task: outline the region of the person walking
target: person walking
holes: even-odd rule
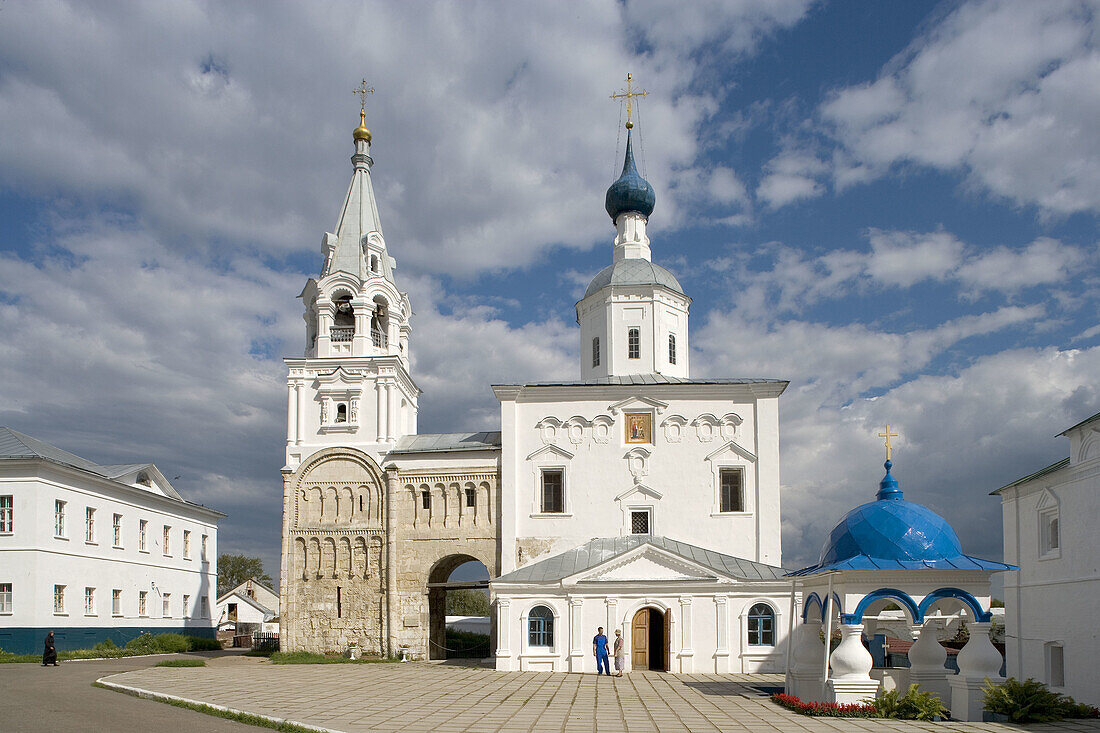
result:
[[[613,645],[613,651],[615,668],[617,672],[616,677],[623,677],[623,670],[625,666],[625,643],[620,630],[616,628],[615,633],[615,639]]]
[[[51,630],[47,635],[44,642],[43,666],[49,665],[58,666],[57,657],[57,653],[54,638],[54,632]]]
[[[593,651],[596,658],[598,675],[602,673],[610,676],[608,645],[608,640],[604,632],[603,627],[598,627],[597,635],[593,638]]]

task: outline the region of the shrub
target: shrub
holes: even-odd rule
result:
[[[189,644],[189,651],[216,651],[222,649],[222,645],[217,639],[206,637],[187,636]]]
[[[781,706],[800,714],[811,716],[847,718],[870,718],[878,715],[874,704],[864,703],[848,704],[816,702],[803,702],[797,697],[778,693],[771,696],[772,701]]]
[[[94,651],[105,652],[112,652],[119,649],[118,645],[114,641],[108,638],[92,646]]]
[[[158,667],[205,667],[205,660],[199,659],[173,659],[159,662],[154,666]]]
[[[1050,691],[1045,684],[1029,678],[1022,682],[1009,677],[1003,684],[997,685],[986,679],[984,706],[986,710],[1008,716],[1010,721],[1015,723],[1048,722],[1069,718],[1100,717],[1100,712],[1093,706],[1077,703],[1073,698]]]
[[[882,692],[877,698],[863,702],[874,705],[880,717],[887,718],[928,721],[948,717],[948,711],[938,696],[930,692],[919,692],[919,684],[911,684],[905,694],[900,696],[897,689]]]

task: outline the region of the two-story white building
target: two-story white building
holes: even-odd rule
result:
[[[53,629],[59,650],[90,647],[108,638],[121,645],[143,632],[174,632],[213,638],[215,626],[211,603],[216,590],[217,522],[224,514],[184,500],[153,464],[100,465],[5,427],[0,427],[0,649],[21,653],[40,652],[45,634]]]
[[[1100,681],[1094,667],[1100,657],[1100,633],[1093,612],[1100,601],[1100,545],[1095,538],[1095,518],[1100,516],[1100,412],[1061,433],[1069,440],[1069,456],[995,491],[1002,501],[1005,561],[1019,566],[1019,570],[1005,574],[1006,636],[1007,675],[1021,679],[1029,677],[1046,682],[1053,690],[1092,704],[1100,703]]]

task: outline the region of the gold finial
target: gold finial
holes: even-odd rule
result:
[[[891,437],[899,437],[898,433],[890,431],[890,425],[887,423],[885,432],[878,433],[878,437],[882,437],[885,438],[885,443],[887,458],[887,460],[891,460],[891,452],[892,448],[891,441]]]
[[[375,93],[373,87],[369,87],[364,77],[359,88],[353,90],[353,94],[360,96],[361,102],[361,117],[360,126],[353,131],[353,138],[357,140],[362,139],[370,143],[371,139],[371,134],[365,125],[365,105],[366,95]]]
[[[626,99],[627,119],[625,127],[629,130],[633,128],[634,124],[632,120],[633,97],[643,97],[648,95],[647,90],[634,91],[632,87],[632,75],[628,73],[626,79],[626,89],[610,95],[612,99]]]

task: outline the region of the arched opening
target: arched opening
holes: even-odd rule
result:
[[[644,607],[635,612],[631,625],[631,668],[635,670],[668,671],[670,654],[670,632],[671,614],[654,607]]]
[[[352,296],[348,294],[339,295],[334,301],[335,311],[333,323],[330,332],[332,341],[351,341],[354,335],[354,315],[351,303]]]
[[[482,562],[469,555],[457,554],[440,559],[429,573],[428,591],[429,603],[429,659],[484,658],[489,656],[492,631],[488,589],[489,572]]]
[[[380,296],[374,297],[374,310],[371,320],[371,332],[372,344],[377,348],[387,348],[388,342],[389,316],[387,302]]]

